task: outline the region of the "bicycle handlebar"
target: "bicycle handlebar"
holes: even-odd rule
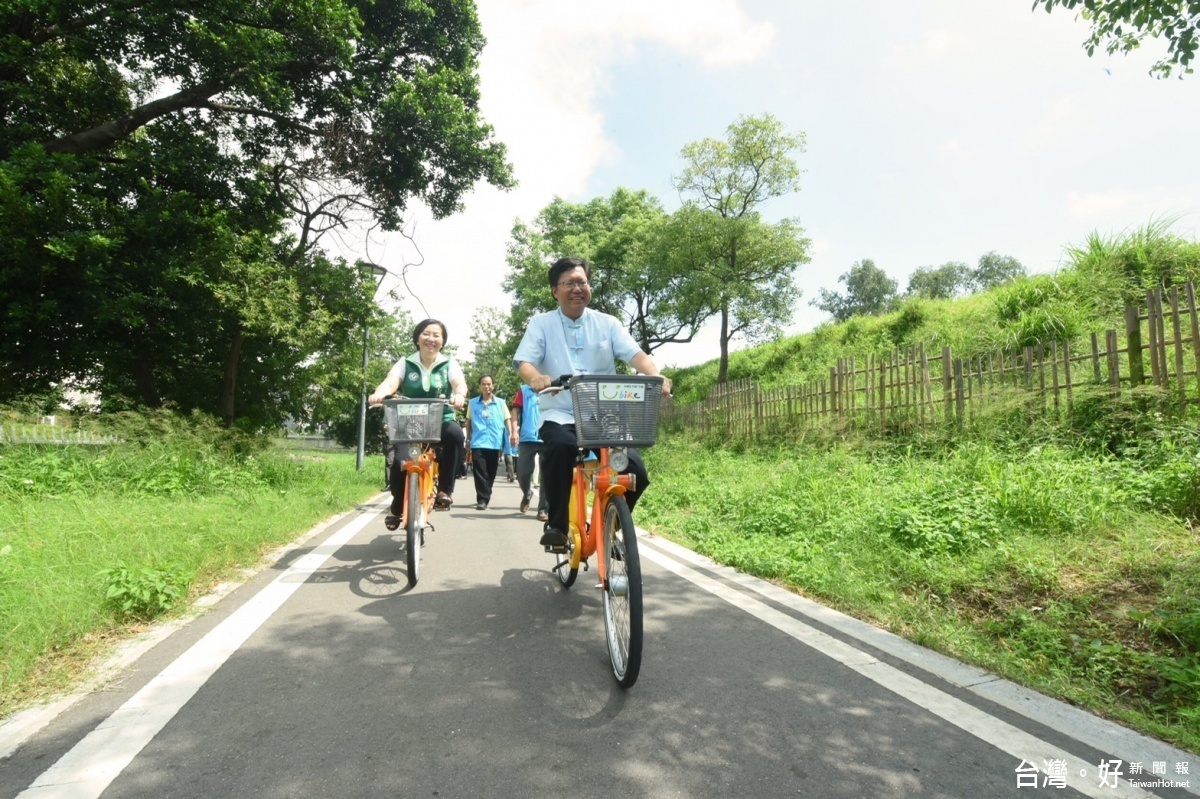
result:
[[[537,392],[540,395],[557,393],[559,391],[568,389],[570,381],[573,379],[574,375],[570,374],[565,374],[554,380],[545,388]]]

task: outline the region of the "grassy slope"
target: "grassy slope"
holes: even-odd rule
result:
[[[836,438],[753,449],[676,432],[647,454],[656,485],[639,507],[639,521],[718,560],[782,584],[906,636],[1200,753],[1200,540],[1193,526],[1200,504],[1200,421],[1163,419],[1132,398],[1112,405],[1103,399],[1078,397],[1074,415],[1064,424],[1040,423],[1002,409],[963,435],[904,439]],[[825,325],[812,332],[732,354],[729,379],[752,377],[768,388],[823,378],[839,357],[880,354],[922,341],[928,349],[949,345],[963,356],[1065,336],[1080,344],[1092,331],[1123,327],[1122,308],[1156,285],[1179,285],[1200,276],[1200,245],[1173,237],[1159,224],[1111,240],[1094,236],[1071,252],[1071,264],[1054,276],[1036,276],[969,298],[941,301],[911,300],[890,314]],[[698,401],[716,383],[716,361],[672,372],[678,402]]]

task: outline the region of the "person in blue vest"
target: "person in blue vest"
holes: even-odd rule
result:
[[[467,412],[466,429],[472,456],[474,479],[476,491],[476,510],[486,510],[491,498],[492,490],[505,440],[513,434],[509,410],[506,403],[494,394],[494,381],[491,375],[484,374],[479,381],[480,394],[469,401]]]
[[[522,492],[520,512],[525,514],[531,505],[532,497],[532,478],[536,467],[540,473],[542,444],[539,434],[541,422],[539,396],[528,386],[522,386],[513,400],[513,417],[518,437],[518,453],[516,467],[518,484]],[[547,504],[545,490],[539,477],[537,508],[537,520],[544,522],[548,520]]]
[[[610,315],[587,308],[592,297],[589,261],[578,257],[563,257],[547,270],[551,294],[558,306],[556,310],[536,315],[531,319],[513,358],[513,363],[522,381],[537,392],[546,388],[559,376],[569,374],[610,375],[616,373],[616,359],[624,360],[639,374],[657,376],[661,373],[652,358],[638,346],[621,321]],[[577,442],[570,391],[540,397],[542,421],[539,433],[543,443],[542,475],[548,503],[548,519],[540,542],[542,546],[554,549],[565,547],[568,527],[569,497],[577,451]],[[624,494],[631,511],[649,483],[648,473],[639,453],[630,447],[628,473],[635,474],[637,489]],[[666,396],[671,390],[671,380],[664,377],[662,392]]]
[[[515,462],[518,456],[517,444],[518,442],[516,434],[504,437],[504,446],[502,452],[502,456],[505,468],[506,482],[515,482]],[[512,424],[515,425],[515,416],[513,416],[510,408],[510,419]]]
[[[445,510],[451,507],[457,469],[464,456],[465,440],[463,430],[455,420],[454,411],[464,409],[467,386],[461,367],[455,359],[441,353],[447,341],[446,327],[438,319],[425,319],[415,326],[412,339],[418,351],[396,363],[368,400],[370,405],[379,405],[385,397],[396,394],[410,398],[442,398],[447,401],[443,414],[440,451],[438,455],[439,482],[434,509]],[[389,514],[385,518],[385,526],[389,531],[398,529],[404,506],[405,482],[402,472],[404,459],[396,458],[392,461],[389,485],[393,498]]]

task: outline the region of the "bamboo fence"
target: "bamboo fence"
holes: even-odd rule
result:
[[[1183,412],[1189,404],[1200,402],[1200,332],[1195,289],[1192,284],[1147,293],[1145,309],[1133,305],[1125,309],[1125,330],[1091,334],[1079,352],[1067,340],[962,358],[956,357],[949,346],[930,353],[923,343],[864,358],[839,358],[826,377],[800,385],[763,389],[754,379],[740,379],[715,386],[703,402],[668,405],[663,418],[692,427],[743,438],[794,437],[809,430],[838,430],[872,425],[883,431],[906,431],[938,425],[964,426],[1000,402],[1010,408],[1015,397],[1032,413],[1069,413],[1080,391],[1106,390],[1114,395],[1149,384],[1157,388],[1167,408]]]

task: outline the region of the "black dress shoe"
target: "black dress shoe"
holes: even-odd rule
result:
[[[560,531],[548,528],[544,532],[539,542],[543,547],[560,548],[565,548],[567,543],[566,534]]]
[[[487,509],[488,504],[484,502],[477,502],[474,509],[482,511]]]

